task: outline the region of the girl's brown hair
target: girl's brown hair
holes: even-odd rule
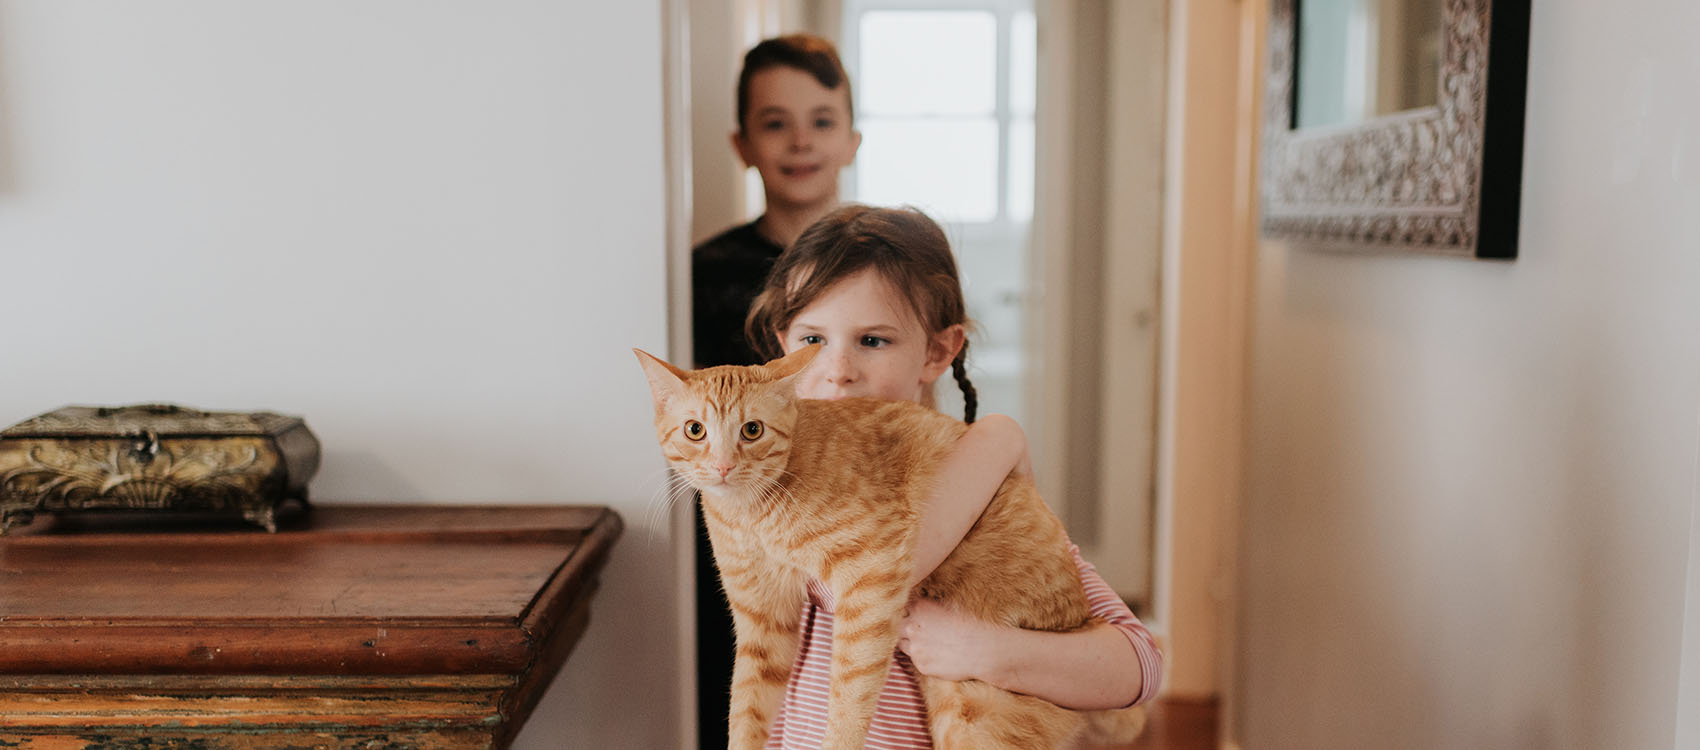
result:
[[[905,296],[929,336],[955,325],[969,326],[957,266],[942,228],[923,213],[913,208],[881,208],[847,203],[809,226],[777,260],[746,319],[746,336],[754,349],[767,360],[784,354],[778,335],[809,305],[834,284],[871,267]],[[966,375],[967,341],[952,361],[952,371],[965,399],[965,422],[975,421],[978,394]]]
[[[848,74],[843,66],[835,48],[830,41],[814,35],[800,33],[768,38],[746,52],[737,85],[737,112],[739,132],[745,131],[745,119],[748,113],[750,80],[759,72],[776,67],[791,67],[807,73],[827,89],[837,89],[842,83],[846,94],[847,113],[854,122],[853,105]]]

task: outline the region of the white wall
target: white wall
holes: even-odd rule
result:
[[[666,350],[660,4],[515,0],[290,2],[0,0],[0,297],[7,312],[0,366],[0,424],[68,403],[167,401],[218,409],[270,409],[305,416],[326,447],[313,492],[320,501],[597,503],[614,506],[627,522],[595,602],[592,625],[517,746],[672,748],[679,734],[676,594],[669,529],[650,507],[662,467],[650,427],[646,389],[629,347]]]
[[[692,123],[692,172],[691,241],[693,246],[747,220],[744,202],[745,168],[733,148],[729,137],[736,130],[735,93],[743,56],[752,44],[745,44],[744,25],[749,3],[738,0],[697,0],[690,4],[690,103]]]
[[[1700,750],[1700,482],[1697,482],[1691,524],[1685,610],[1678,695],[1676,706],[1677,722],[1675,747],[1681,750]]]
[[[1241,678],[1244,748],[1398,748],[1668,748],[1673,746],[1700,426],[1700,248],[1693,222],[1700,209],[1700,59],[1691,43],[1700,8],[1690,0],[1550,0],[1533,4],[1521,257],[1512,263],[1340,255],[1270,243],[1261,248],[1253,322],[1252,415],[1242,545]]]

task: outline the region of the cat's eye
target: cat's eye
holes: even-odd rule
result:
[[[689,420],[684,426],[684,431],[687,438],[693,441],[700,441],[706,436],[706,429],[701,422],[694,420]]]
[[[742,437],[747,441],[752,441],[761,437],[764,431],[764,427],[762,423],[757,421],[752,421],[744,424],[741,430]]]

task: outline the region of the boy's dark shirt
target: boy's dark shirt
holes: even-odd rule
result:
[[[783,248],[759,233],[753,222],[732,228],[698,245],[692,252],[693,314],[693,354],[696,367],[759,364],[762,360],[747,343],[744,333],[748,310]],[[698,508],[696,543],[696,582],[699,740],[701,750],[722,750],[727,747],[730,688],[735,642],[728,602],[719,583],[704,520]]]
[[[696,367],[758,364],[764,361],[747,343],[744,333],[747,314],[775,261],[785,249],[759,233],[752,222],[730,229],[698,245],[692,254],[694,360]]]

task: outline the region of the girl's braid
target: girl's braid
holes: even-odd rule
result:
[[[965,408],[965,422],[971,424],[975,421],[977,408],[977,392],[967,376],[965,363],[967,351],[966,344],[953,361],[952,366],[953,375],[963,393]]]

